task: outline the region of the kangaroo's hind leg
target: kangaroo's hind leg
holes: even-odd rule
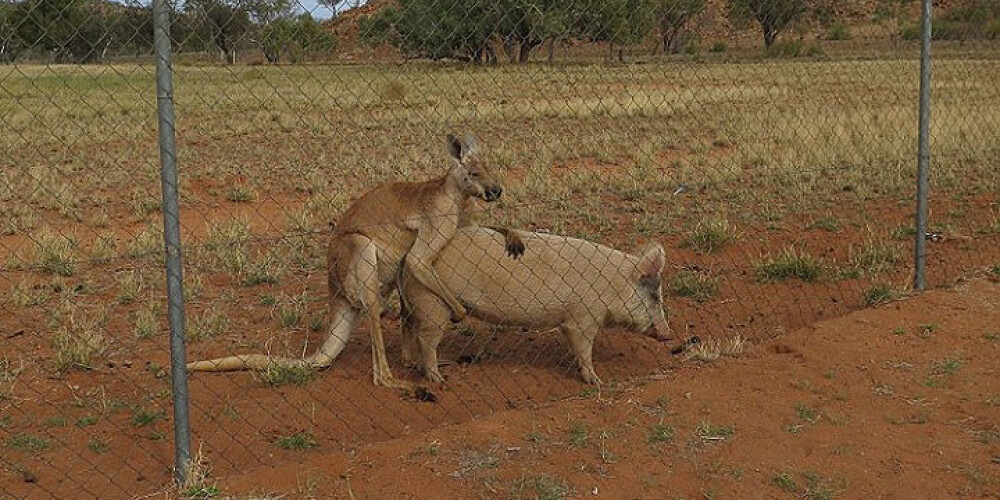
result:
[[[384,340],[380,319],[383,307],[381,293],[381,282],[378,270],[378,252],[375,243],[363,235],[353,234],[340,237],[343,241],[337,243],[344,245],[347,255],[340,254],[345,258],[347,265],[341,268],[338,275],[343,277],[340,290],[350,302],[357,304],[359,308],[367,312],[370,321],[373,379],[375,385],[409,390],[410,385],[393,376],[386,357]],[[336,293],[335,284],[331,275],[331,293]],[[332,247],[328,258],[332,259],[335,251]]]

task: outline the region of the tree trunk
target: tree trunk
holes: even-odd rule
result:
[[[624,61],[624,45],[620,45],[618,51],[618,59],[619,63],[623,63]]]
[[[766,48],[770,48],[774,44],[777,34],[776,30],[772,27],[768,26],[764,26],[763,29],[764,39]]]
[[[541,44],[541,41],[533,38],[522,40],[520,44],[518,61],[523,64],[523,63],[527,63],[530,59],[530,54],[534,49],[536,47]]]
[[[517,55],[514,49],[514,42],[513,37],[508,35],[503,37],[502,46],[504,53],[508,57],[509,63],[515,63]]]
[[[547,48],[546,46],[547,54],[547,60],[548,64],[552,64],[554,59],[555,41],[556,40],[553,36],[547,43]]]

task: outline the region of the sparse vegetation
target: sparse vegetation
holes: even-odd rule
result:
[[[289,450],[303,450],[317,447],[318,445],[311,433],[306,431],[301,431],[285,436],[280,436],[274,441],[276,446],[282,449]]]
[[[791,474],[785,470],[775,475],[772,479],[772,484],[783,490],[793,493],[797,492],[799,488]]]
[[[237,203],[250,203],[257,200],[257,195],[255,190],[249,186],[236,186],[230,190],[227,196],[227,200]]]
[[[88,450],[96,454],[101,454],[106,452],[109,448],[109,444],[107,441],[101,440],[93,437],[88,440],[87,445]]]
[[[107,235],[102,235],[95,238],[91,243],[90,249],[87,256],[96,264],[104,264],[110,262],[115,255],[117,244],[113,236]]]
[[[704,253],[714,252],[733,240],[736,236],[736,231],[725,218],[711,218],[700,222],[692,229],[690,234],[682,241],[682,246]]]
[[[133,315],[134,333],[136,338],[141,339],[147,339],[151,338],[161,331],[161,311],[159,303],[148,302],[134,312]]]
[[[589,440],[589,432],[586,426],[580,422],[574,422],[571,426],[569,432],[569,442],[572,447],[577,447],[577,448],[585,446]]]
[[[32,307],[44,304],[50,299],[51,295],[48,287],[38,284],[31,284],[26,281],[21,281],[12,287],[11,295],[12,301],[19,307]]]
[[[851,251],[850,260],[851,266],[863,273],[874,274],[880,273],[890,269],[900,260],[899,249],[891,244],[873,239],[869,239],[859,247],[852,247]]]
[[[736,336],[728,338],[712,338],[703,340],[687,351],[686,358],[689,359],[704,362],[711,362],[719,359],[723,357],[737,357],[744,353],[748,346],[747,339],[737,334]]]
[[[221,494],[221,490],[216,485],[195,485],[184,489],[183,494],[184,497],[192,499],[208,499],[217,497]]]
[[[516,481],[511,489],[511,493],[514,498],[530,498],[536,500],[561,500],[565,498],[570,494],[571,490],[567,483],[547,475],[543,475],[523,477]]]
[[[12,394],[19,375],[24,371],[25,367],[23,361],[14,362],[5,356],[0,358],[0,401],[10,398]]]
[[[735,433],[733,427],[722,425],[717,425],[707,421],[703,421],[695,428],[695,435],[705,440],[724,440],[732,437]]]
[[[791,278],[798,278],[806,282],[815,282],[823,272],[823,265],[821,261],[811,255],[793,247],[788,247],[776,256],[768,256],[754,265],[759,282],[779,282]]]
[[[107,346],[107,342],[105,334],[106,316],[103,312],[94,313],[77,309],[76,306],[68,306],[57,312],[52,322],[56,331],[52,343],[56,351],[55,360],[55,370],[62,371],[73,369],[89,369],[92,365],[92,359],[104,352]]]
[[[674,294],[700,302],[708,301],[718,293],[719,287],[718,279],[706,274],[688,270],[681,270],[673,275],[668,283],[668,289]]]
[[[254,379],[261,383],[272,387],[276,387],[291,384],[298,386],[302,386],[307,382],[312,380],[316,377],[317,371],[314,367],[306,365],[298,366],[290,366],[271,364],[264,370],[253,372]]]
[[[674,429],[669,425],[660,423],[653,426],[650,431],[647,440],[649,443],[654,444],[668,443],[672,441],[674,436]]]
[[[71,276],[77,271],[77,244],[76,239],[71,235],[59,234],[46,229],[37,234],[33,241],[34,245],[34,266],[46,273],[62,276]]]
[[[144,427],[152,424],[162,419],[165,415],[163,411],[159,410],[151,410],[144,408],[139,408],[134,411],[132,421],[132,425],[136,427]]]
[[[680,48],[712,47],[704,57],[650,56],[646,46],[630,51],[645,64],[471,68],[439,63],[247,66],[178,62],[177,85],[223,100],[177,95],[185,118],[182,185],[187,296],[194,340],[215,336],[214,347],[194,345],[191,357],[221,349],[247,353],[296,341],[322,317],[321,304],[277,306],[283,294],[321,290],[325,236],[347,202],[372,185],[395,179],[425,179],[438,174],[443,156],[436,131],[466,127],[481,136],[486,160],[501,167],[505,204],[480,214],[485,223],[516,221],[514,226],[591,237],[627,250],[635,235],[618,228],[632,223],[668,248],[669,266],[691,264],[672,252],[685,242],[704,271],[677,273],[664,287],[692,301],[670,300],[672,324],[709,338],[743,326],[732,314],[761,314],[745,335],[765,335],[791,312],[795,322],[814,320],[821,300],[824,317],[858,307],[861,299],[871,303],[891,299],[891,286],[866,290],[870,283],[897,282],[908,264],[913,227],[901,226],[897,260],[857,243],[866,223],[886,230],[910,216],[913,97],[898,86],[913,70],[913,61],[896,53],[912,46],[893,44],[892,54],[850,52],[872,35],[866,27],[851,44],[822,42],[832,61],[767,61],[741,37],[719,33],[677,38]],[[17,105],[2,109],[3,121],[19,132],[0,137],[9,166],[0,176],[7,286],[2,300],[12,316],[0,333],[10,370],[0,376],[18,416],[0,415],[9,437],[42,423],[32,393],[56,386],[84,402],[66,399],[70,429],[52,429],[54,444],[63,433],[78,432],[77,452],[92,432],[101,437],[133,416],[98,393],[126,362],[155,398],[170,385],[162,366],[146,364],[163,339],[162,268],[115,255],[163,252],[154,200],[128,194],[157,189],[149,146],[152,121],[137,119],[151,95],[149,74],[139,66],[34,65],[23,59],[15,66],[0,66],[4,89]],[[983,217],[980,199],[995,192],[995,143],[983,140],[983,124],[996,123],[997,96],[984,91],[996,74],[991,46],[962,47],[943,44],[935,59],[935,219],[948,219],[960,233],[990,231],[967,244],[977,250],[951,261],[962,241],[928,242],[942,263],[933,276],[935,287],[961,269],[988,269],[982,249],[995,233],[996,222]],[[93,305],[120,302],[87,356],[67,366],[95,366],[94,372],[45,377],[59,350],[44,320],[65,298],[93,313]],[[760,281],[791,280],[788,286],[757,286],[744,251],[779,253],[785,244],[807,253],[819,271],[799,274],[794,265],[761,270]],[[577,437],[563,420],[540,429],[552,435],[545,443],[514,443],[544,451],[577,442],[590,473],[603,474],[596,428]],[[918,321],[947,321],[928,313],[893,331],[896,319],[874,328],[878,342],[898,348],[934,348]],[[631,441],[677,442],[653,424],[660,417],[690,436],[694,420],[673,422],[673,415],[699,406],[685,402],[679,389],[677,407],[637,424]],[[31,240],[46,230],[71,236],[79,242],[44,271]],[[496,333],[473,322],[453,335],[449,355],[475,351]],[[858,282],[832,283],[810,293],[793,280],[823,279],[826,260],[857,270]],[[301,384],[315,377],[310,371],[265,370],[246,389],[270,397],[260,385]],[[900,355],[916,364],[909,383],[888,379],[900,405],[931,370],[947,368]],[[995,340],[949,319],[938,341],[965,336],[981,349],[993,349]],[[463,397],[483,381],[476,366],[462,368],[443,398]],[[816,32],[810,21],[778,38],[792,40],[802,28],[806,42],[777,46],[770,55],[803,56]],[[242,221],[246,231],[216,246],[200,221],[220,226]],[[516,380],[529,380],[547,365],[518,359]],[[220,387],[248,383],[247,375],[204,377],[202,382]],[[729,354],[725,345],[695,349],[692,359],[712,360]],[[964,358],[954,372],[956,388],[980,368]],[[557,50],[585,54],[587,40],[553,40]],[[614,364],[614,380],[626,379],[649,365]],[[121,269],[139,269],[147,280],[115,285]],[[223,403],[249,420],[256,410],[234,398]],[[543,471],[531,471],[519,494],[543,497],[532,483]],[[964,406],[989,411],[986,394],[976,394]],[[855,380],[852,368],[840,362],[837,384]],[[567,379],[567,392],[545,385],[554,400],[579,390]],[[802,498],[809,482],[797,473],[789,476]],[[840,40],[836,19],[818,35]],[[605,394],[587,390],[587,404],[605,404]],[[308,427],[309,407],[287,424]],[[161,408],[166,399],[138,399],[133,403]],[[63,277],[68,262],[72,278],[55,283],[41,273]],[[140,439],[164,422],[131,432]],[[436,461],[444,464],[457,449],[449,446]],[[785,420],[795,420],[791,402],[784,403]],[[342,383],[339,369],[322,385]],[[717,221],[727,222],[729,231],[711,232]],[[499,496],[510,485],[491,483]],[[416,404],[437,420],[433,406]],[[306,243],[293,247],[290,232]],[[346,421],[364,433],[364,422]],[[712,300],[711,309],[690,302]],[[83,282],[88,293],[72,291]]]
[[[51,443],[47,440],[41,437],[35,435],[23,433],[10,437],[6,445],[14,449],[33,451],[43,451],[51,448]]]
[[[888,302],[896,298],[900,295],[890,284],[882,283],[881,283],[870,286],[864,293],[864,304],[870,306]]]
[[[132,303],[137,300],[144,287],[144,283],[140,271],[134,270],[129,271],[122,271],[116,274],[116,280],[119,286],[118,303],[124,305]]]
[[[206,339],[215,337],[221,334],[227,330],[229,325],[229,318],[218,305],[205,309],[201,314],[194,315],[193,319],[189,321],[186,330],[186,336],[190,342],[197,342]]]
[[[796,413],[800,420],[812,424],[817,422],[820,417],[819,412],[810,406],[804,403],[797,403],[795,407]]]

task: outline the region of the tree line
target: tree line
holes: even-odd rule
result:
[[[361,38],[370,44],[388,43],[399,49],[405,56],[435,59],[447,58],[468,61],[496,61],[499,56],[493,47],[499,45],[510,62],[526,62],[536,48],[545,46],[550,60],[557,44],[571,39],[607,43],[612,55],[616,51],[620,61],[624,56],[624,47],[645,41],[655,32],[664,51],[676,52],[690,22],[706,8],[706,0],[397,0],[360,21]],[[761,28],[765,45],[769,48],[785,28],[810,11],[821,13],[833,0],[726,0],[725,4],[730,18],[737,24],[756,22]]]
[[[110,56],[142,56],[152,53],[153,35],[153,22],[151,5],[127,4],[103,0],[0,0],[0,63],[25,59],[80,63],[101,61]],[[224,60],[232,62],[237,50],[257,49],[271,62],[286,60],[293,62],[318,55],[334,52],[337,39],[307,13],[301,12],[294,0],[187,0],[172,5],[171,37],[178,52],[217,51]]]

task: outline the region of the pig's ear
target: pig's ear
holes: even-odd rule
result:
[[[637,265],[637,269],[642,277],[646,277],[659,276],[662,272],[665,266],[665,252],[663,247],[658,244],[651,244],[644,247],[640,253],[640,260]]]

